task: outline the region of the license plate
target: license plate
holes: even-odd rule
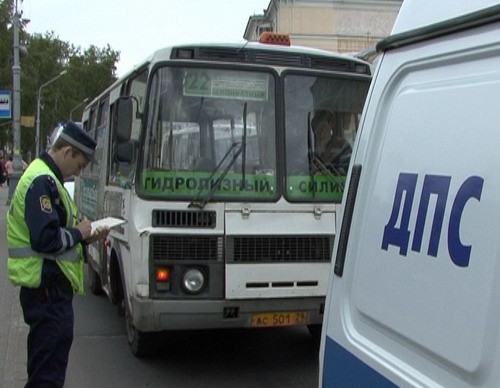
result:
[[[304,325],[309,323],[309,316],[307,312],[271,312],[269,313],[257,313],[252,315],[251,324],[252,327],[268,327],[285,326]]]

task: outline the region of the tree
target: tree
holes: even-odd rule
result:
[[[42,106],[40,118],[40,141],[44,146],[47,136],[51,133],[57,122],[68,120],[71,110],[86,98],[93,99],[104,89],[116,80],[116,64],[119,59],[119,52],[114,50],[108,45],[102,49],[92,45],[85,50],[70,43],[60,40],[53,31],[42,34],[28,34],[25,30],[26,25],[21,25],[20,40],[28,47],[28,54],[20,56],[21,74],[21,116],[35,116],[37,108],[37,94],[41,85],[55,77],[63,70],[67,70],[66,74],[55,82],[42,89]],[[11,24],[13,5],[13,0],[0,0],[0,89],[12,89],[13,35]],[[21,148],[23,152],[35,152],[35,129],[21,127]],[[12,125],[1,125],[0,130],[0,149],[10,148],[12,139]]]
[[[116,64],[119,59],[119,53],[115,51],[108,45],[104,48],[100,49],[92,45],[82,53],[79,49],[69,58],[68,68],[71,70],[70,74],[78,91],[77,102],[82,100],[87,97],[92,99],[116,80]],[[86,80],[82,86],[81,80]]]

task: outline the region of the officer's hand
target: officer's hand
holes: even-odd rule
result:
[[[79,222],[76,226],[77,228],[80,232],[82,236],[83,241],[84,240],[88,239],[91,235],[91,230],[92,232],[91,226],[91,222],[86,218],[83,219],[83,220]]]
[[[110,229],[105,227],[98,227],[90,237],[84,240],[88,243],[91,243],[96,241],[99,240],[104,239],[108,236]]]

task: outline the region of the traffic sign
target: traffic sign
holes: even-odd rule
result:
[[[9,119],[12,117],[11,100],[11,94],[10,90],[0,90],[0,118],[4,118]]]

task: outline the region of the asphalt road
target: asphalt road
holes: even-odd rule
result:
[[[243,387],[290,387],[312,388],[317,386],[317,370],[318,348],[305,328],[293,328],[262,330],[224,330],[171,332],[160,337],[161,349],[157,355],[149,359],[136,359],[128,348],[124,325],[124,318],[118,316],[114,308],[107,302],[106,298],[89,295],[83,298],[77,298],[75,305],[76,322],[75,329],[76,335],[69,366],[67,387],[121,387],[125,386],[138,387]]]

